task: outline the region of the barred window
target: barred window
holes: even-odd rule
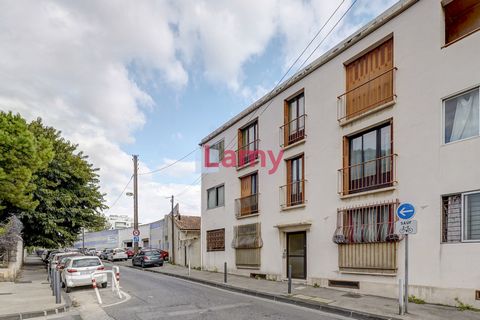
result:
[[[480,192],[476,191],[445,196],[442,197],[442,242],[480,241]]]
[[[207,252],[214,251],[224,251],[225,249],[225,229],[218,229],[214,230],[211,230],[207,231]]]
[[[353,243],[377,243],[395,241],[399,240],[399,236],[395,234],[395,211],[398,201],[384,203],[367,206],[339,209],[337,215],[337,228],[334,235],[333,241],[338,244]]]

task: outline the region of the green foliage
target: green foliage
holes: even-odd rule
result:
[[[409,295],[408,300],[409,302],[417,304],[424,304],[426,303],[425,300],[422,299],[417,297],[414,295]]]
[[[457,310],[462,311],[471,311],[480,312],[480,309],[473,307],[472,305],[466,304],[461,301],[460,301],[458,297],[456,297],[455,300],[457,303]]]
[[[61,132],[51,127],[44,126],[39,118],[28,125],[20,115],[0,112],[0,221],[11,215],[17,215],[24,224],[23,237],[26,246],[54,247],[71,245],[76,239],[82,227],[93,231],[105,229],[106,221],[101,212],[106,208],[104,204],[104,196],[99,189],[98,169],[93,168],[83,153],[77,150],[77,146],[61,137]]]

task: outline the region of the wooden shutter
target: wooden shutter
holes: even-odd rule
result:
[[[480,29],[480,0],[454,0],[444,5],[445,19],[445,40],[447,44],[463,37]]]
[[[285,199],[285,203],[287,207],[290,206],[291,206],[291,200],[292,180],[292,160],[287,160],[287,170],[286,175],[287,175]]]
[[[241,216],[246,215],[250,213],[251,209],[250,202],[251,204],[251,199],[245,198],[246,197],[250,196],[252,193],[252,176],[250,175],[245,177],[241,178],[241,197],[240,201],[241,211]]]
[[[387,102],[393,100],[393,71],[387,72],[393,68],[393,37],[347,65],[346,66],[346,104],[347,119],[359,115]]]
[[[349,162],[350,164],[349,157],[349,149],[350,151],[349,144],[349,138],[345,136],[343,138],[343,166],[342,175],[341,180],[342,178],[343,185],[342,189],[343,195],[347,195],[349,192]]]
[[[289,103],[288,101],[284,101],[284,121],[283,140],[283,146],[287,146],[288,144],[290,127],[289,123],[290,119],[289,114]]]

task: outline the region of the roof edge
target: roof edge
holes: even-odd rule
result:
[[[274,98],[316,70],[360,41],[408,9],[420,0],[402,0],[393,5],[371,21],[322,55],[304,68],[296,73],[245,109],[216,129],[201,140],[199,144],[201,146],[217,136],[229,128],[252,112],[264,105],[265,103]]]

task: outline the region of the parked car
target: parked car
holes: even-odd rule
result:
[[[132,258],[132,266],[136,266],[139,265],[143,268],[144,268],[148,266],[163,266],[164,262],[159,253],[158,250],[141,250],[139,253]]]
[[[80,256],[83,254],[76,252],[61,252],[63,253],[59,253],[55,254],[50,262],[50,269],[55,269],[60,260],[64,257],[72,256]]]
[[[116,248],[107,254],[107,260],[111,261],[120,260],[126,261],[128,258],[127,254],[124,249],[120,248]]]
[[[100,256],[102,252],[101,250],[96,250],[95,252],[95,256],[100,257]]]
[[[158,251],[160,255],[163,260],[164,261],[168,261],[169,257],[168,251],[157,249],[157,251]]]
[[[134,255],[134,250],[131,248],[126,248],[125,250],[127,254],[128,259],[132,258]]]
[[[112,249],[104,249],[100,255],[99,258],[103,260],[107,260],[108,256],[108,254],[112,251],[114,250]]]
[[[72,287],[87,286],[92,285],[91,274],[98,270],[104,270],[105,268],[99,257],[85,256],[74,256],[69,258],[65,261],[65,265],[62,271],[61,276],[62,285],[67,293],[70,292]],[[98,287],[107,288],[107,274],[101,274],[95,277]]]
[[[62,271],[64,268],[66,263],[70,258],[78,256],[84,256],[80,253],[76,253],[78,254],[73,254],[65,255],[59,258],[59,260],[57,264],[56,265],[56,269]]]

